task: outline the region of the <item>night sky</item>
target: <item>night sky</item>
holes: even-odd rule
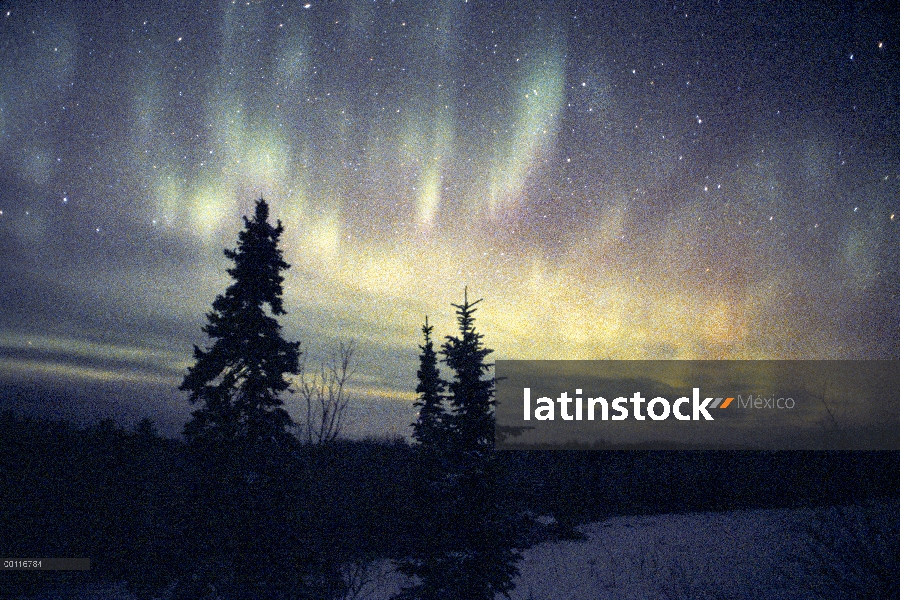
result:
[[[263,196],[286,228],[285,337],[299,340],[312,363],[322,359],[341,340],[356,340],[359,370],[350,433],[405,434],[411,420],[420,327],[427,313],[439,338],[454,332],[453,303],[469,285],[470,297],[484,297],[477,323],[496,358],[573,359],[778,359],[897,358],[900,294],[900,22],[888,3],[824,5],[818,2],[588,3],[449,1],[201,2],[6,2],[0,13],[0,376],[6,404],[74,419],[113,416],[127,422],[147,415],[177,433],[191,409],[178,386],[191,360],[191,345],[208,343],[200,329],[214,297],[229,284],[222,248],[235,246],[243,215]]]

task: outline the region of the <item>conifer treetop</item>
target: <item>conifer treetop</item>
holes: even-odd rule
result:
[[[228,443],[237,441],[253,445],[289,435],[287,430],[293,423],[278,395],[290,386],[285,374],[299,374],[299,342],[285,341],[275,316],[286,314],[282,298],[283,271],[289,268],[278,246],[283,227],[279,220],[274,228],[268,221],[269,209],[264,200],[259,199],[252,219],[244,218],[244,229],[239,233],[237,249],[223,251],[235,264],[227,271],[234,281],[214,301],[203,330],[214,342],[207,350],[194,346],[195,363],[188,371],[179,389],[190,392],[190,403],[203,403],[185,427],[185,434],[189,440]],[[271,315],[264,309],[268,303]]]
[[[269,209],[268,204],[261,198],[256,204],[253,220],[243,217],[245,228],[238,233],[238,246],[236,250],[224,249],[225,256],[235,262],[235,266],[226,271],[236,281],[226,291],[226,295],[230,294],[258,305],[269,303],[272,315],[284,315],[282,296],[283,292],[282,285],[284,279],[279,273],[291,267],[284,261],[282,252],[277,246],[284,229],[279,219],[274,227],[268,223]]]
[[[441,350],[445,362],[454,374],[454,379],[448,382],[449,401],[453,416],[449,419],[456,448],[463,452],[480,451],[492,446],[494,431],[494,382],[489,372],[493,365],[486,362],[486,357],[494,351],[485,347],[482,342],[483,335],[475,330],[474,319],[475,307],[482,299],[469,303],[466,287],[463,304],[452,304],[456,309],[460,336],[447,336]]]

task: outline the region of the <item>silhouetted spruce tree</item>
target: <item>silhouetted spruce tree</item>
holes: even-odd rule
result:
[[[415,539],[413,555],[399,563],[398,568],[403,574],[420,578],[420,585],[406,589],[401,595],[401,599],[409,598],[441,600],[444,596],[442,568],[448,533],[447,514],[443,511],[444,499],[447,495],[445,478],[449,440],[446,419],[448,415],[443,406],[446,383],[440,376],[437,355],[431,335],[433,328],[426,317],[422,330],[424,337],[424,344],[420,346],[420,366],[417,372],[417,400],[413,403],[419,410],[416,420],[413,424],[413,436],[418,442],[415,467],[417,474],[413,481],[412,497],[416,507],[417,518],[415,522],[418,529]]]
[[[455,305],[460,336],[447,336],[440,353],[455,376],[448,384],[451,412],[445,419],[448,426],[440,430],[444,441],[437,444],[441,460],[426,460],[429,492],[428,505],[422,511],[422,521],[425,528],[417,554],[401,564],[401,572],[419,578],[419,584],[405,589],[400,597],[424,600],[493,600],[498,593],[507,596],[512,589],[519,559],[517,522],[501,492],[502,468],[492,451],[494,431],[494,380],[489,374],[492,365],[484,361],[493,350],[484,347],[481,334],[474,327],[475,306],[480,300],[470,303],[465,290],[463,304]]]
[[[226,447],[261,448],[293,440],[288,428],[294,424],[278,396],[290,387],[285,375],[299,373],[299,342],[288,342],[281,336],[281,327],[274,317],[286,314],[283,305],[281,272],[289,268],[278,246],[283,227],[279,220],[274,228],[268,221],[269,207],[261,198],[256,204],[253,219],[244,218],[244,229],[240,231],[236,250],[224,250],[224,255],[235,263],[227,272],[235,280],[213,303],[203,330],[215,342],[206,351],[194,346],[195,365],[190,368],[179,389],[190,392],[190,403],[201,403],[184,429],[185,436],[193,444],[221,449]]]
[[[424,344],[418,347],[423,351],[420,355],[420,366],[417,372],[418,382],[416,390],[418,397],[414,404],[419,409],[416,421],[413,425],[413,438],[417,440],[423,449],[430,451],[436,450],[445,442],[445,412],[443,406],[443,393],[446,388],[446,382],[441,378],[437,363],[437,356],[431,336],[434,327],[428,324],[427,315],[422,330],[424,338]]]
[[[441,350],[443,360],[454,373],[454,377],[448,384],[450,405],[452,412],[449,421],[453,449],[457,456],[474,453],[479,454],[492,449],[494,433],[494,380],[488,375],[492,365],[485,362],[486,357],[494,351],[485,347],[482,342],[483,335],[475,331],[474,320],[475,307],[481,300],[469,303],[466,288],[463,305],[452,304],[456,309],[460,336],[447,336]]]

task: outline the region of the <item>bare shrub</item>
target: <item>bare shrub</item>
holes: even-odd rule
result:
[[[354,345],[352,341],[347,343],[341,342],[337,351],[332,353],[316,370],[309,370],[305,361],[301,362],[299,375],[297,376],[295,392],[299,394],[301,403],[305,408],[306,413],[304,422],[300,424],[301,437],[311,444],[324,444],[334,441],[340,436],[343,426],[345,413],[350,400],[348,384],[355,373],[355,367],[353,363]]]

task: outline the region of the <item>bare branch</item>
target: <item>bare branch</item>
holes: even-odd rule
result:
[[[307,443],[312,444],[324,444],[336,440],[340,435],[343,428],[343,421],[350,398],[348,391],[348,383],[356,372],[353,364],[354,342],[340,342],[337,352],[332,352],[328,360],[320,365],[316,372],[310,374],[305,363],[301,364],[297,390],[306,408],[306,420],[302,425]]]

